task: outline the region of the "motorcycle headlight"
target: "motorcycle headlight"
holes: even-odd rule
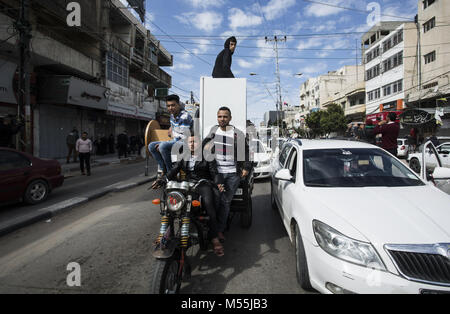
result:
[[[381,259],[373,246],[369,243],[358,241],[345,236],[329,226],[319,221],[313,221],[313,230],[317,241],[320,247],[329,254],[339,259],[359,265],[380,270],[386,270],[386,269]]]
[[[167,199],[166,201],[167,207],[170,211],[174,211],[175,212],[181,210],[185,204],[186,200],[186,199],[182,193],[178,192],[172,192],[167,195]]]

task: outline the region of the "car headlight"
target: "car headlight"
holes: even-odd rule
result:
[[[324,223],[315,220],[313,223],[313,229],[315,237],[320,247],[329,254],[337,258],[348,262],[367,267],[382,270],[386,270],[386,269],[378,254],[370,243],[363,242],[352,239],[340,233]]]
[[[167,207],[170,211],[174,211],[175,212],[181,210],[185,204],[186,200],[186,199],[182,193],[178,192],[172,192],[167,195],[167,199],[166,201]]]

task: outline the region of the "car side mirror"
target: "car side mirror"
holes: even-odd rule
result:
[[[292,181],[293,178],[288,169],[283,169],[279,171],[275,174],[275,179],[283,181]]]
[[[434,180],[450,180],[450,168],[437,167],[434,169],[433,176]]]

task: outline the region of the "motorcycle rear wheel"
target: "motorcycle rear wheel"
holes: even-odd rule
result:
[[[181,285],[181,280],[178,280],[179,260],[172,258],[162,260],[156,260],[153,266],[150,275],[151,279],[150,294],[179,294],[180,289]]]

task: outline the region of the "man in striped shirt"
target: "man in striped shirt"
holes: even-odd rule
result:
[[[222,175],[225,189],[225,192],[221,193],[220,200],[220,210],[218,214],[219,227],[219,238],[222,242],[225,239],[223,233],[226,228],[229,213],[232,200],[240,184],[240,181],[248,176],[252,168],[252,164],[249,159],[249,151],[248,138],[239,130],[230,124],[232,118],[230,109],[226,107],[219,108],[218,115],[218,126],[213,127],[204,141],[204,145],[209,145],[213,144],[211,151],[215,156],[218,172]]]
[[[171,115],[170,121],[171,125],[169,132],[169,136],[172,137],[172,141],[160,142],[153,142],[149,144],[149,150],[159,165],[164,174],[167,174],[172,168],[172,163],[171,156],[172,146],[179,141],[185,139],[185,134],[189,134],[189,130],[193,124],[193,119],[186,111],[181,108],[180,99],[178,95],[171,95],[166,98],[167,109]]]

